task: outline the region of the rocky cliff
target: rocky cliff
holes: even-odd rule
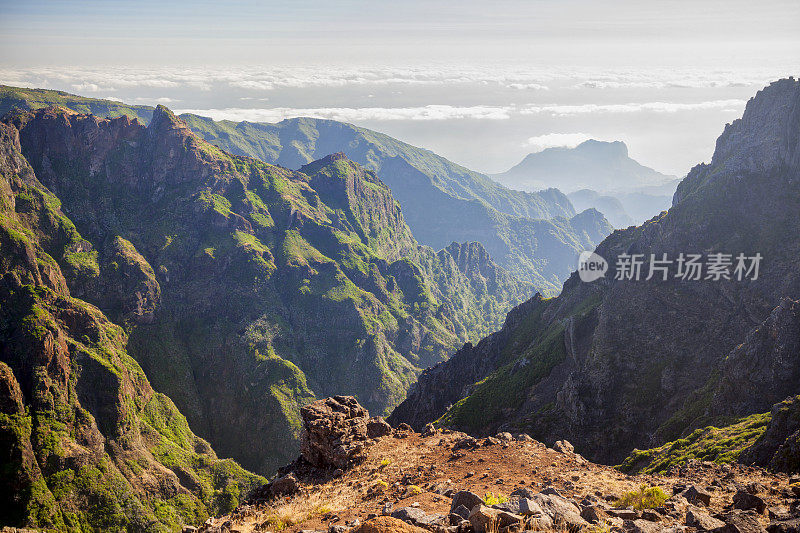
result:
[[[61,210],[59,200],[37,178],[21,153],[18,129],[0,123],[0,455],[3,464],[0,479],[0,521],[5,525],[76,531],[94,530],[167,531],[234,508],[244,494],[264,480],[246,471],[231,460],[219,460],[208,443],[194,434],[169,397],[154,391],[141,368],[126,350],[127,332],[110,321],[98,308],[76,297],[71,287],[84,287],[99,270],[99,254]],[[117,300],[115,291],[108,295],[110,305],[124,320],[147,320],[147,309],[158,300],[158,285],[147,285],[147,274],[124,261],[139,257],[115,240],[109,248],[108,259],[118,262],[119,272],[129,278],[125,299]]]
[[[265,473],[290,459],[298,447],[299,407],[319,395],[350,392],[377,413],[397,405],[420,369],[443,359],[464,342],[494,330],[509,307],[524,300],[532,289],[495,265],[479,244],[454,245],[438,253],[416,243],[390,190],[377,176],[338,153],[307,165],[299,172],[228,154],[195,136],[185,123],[160,106],[147,126],[129,118],[105,119],[54,108],[13,115],[9,120],[19,132],[22,152],[83,236],[76,248],[70,289],[103,310],[131,333],[127,348],[143,368],[156,389],[172,397],[195,431],[210,441],[219,454],[235,458],[252,470]]]
[[[797,269],[800,228],[800,164],[800,81],[788,79],[773,83],[749,101],[743,117],[724,129],[711,164],[696,166],[679,187],[671,210],[639,227],[614,232],[596,250],[611,266],[605,277],[591,283],[582,282],[576,272],[565,284],[562,294],[553,300],[534,300],[514,311],[512,324],[448,361],[425,372],[393,416],[393,421],[409,420],[418,425],[438,419],[439,423],[484,434],[502,428],[524,429],[548,443],[565,437],[591,459],[618,464],[632,448],[659,445],[705,425],[768,410],[774,401],[798,392],[796,374],[799,364],[791,303],[783,299],[800,297],[800,275]],[[659,275],[646,282],[651,254],[676,260],[680,253],[763,255],[758,279],[681,280],[673,262],[666,282]],[[642,280],[615,279],[621,254],[644,254]],[[465,394],[457,400],[447,386]],[[765,385],[774,390],[762,397]]]

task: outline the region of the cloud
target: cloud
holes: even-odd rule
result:
[[[308,117],[348,122],[405,120],[420,121],[461,119],[500,120],[510,119],[513,108],[500,106],[468,106],[464,107],[445,105],[426,105],[428,106],[391,108],[379,107],[353,108],[342,107],[334,108],[264,108],[260,109],[238,108],[210,109],[188,109],[176,110],[177,113],[189,113],[210,117],[216,120],[248,121],[257,122],[276,122],[287,118]]]
[[[585,133],[551,133],[528,138],[524,146],[533,148],[535,152],[541,151],[548,148],[557,147],[565,147],[572,148],[590,139],[597,139],[597,137],[589,135]]]
[[[615,104],[591,104],[569,105],[527,105],[520,109],[520,114],[527,115],[546,113],[559,117],[583,114],[604,113],[636,113],[640,112],[671,113],[682,111],[709,110],[742,111],[747,101],[736,99],[726,99],[688,103],[666,102],[650,102]]]

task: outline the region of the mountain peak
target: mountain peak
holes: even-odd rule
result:
[[[594,154],[602,154],[615,157],[623,158],[628,157],[628,149],[626,144],[621,141],[602,141],[593,139],[589,139],[578,145],[575,149],[582,152],[588,152]]]
[[[169,109],[165,106],[159,104],[154,110],[148,128],[149,129],[154,132],[161,132],[171,130],[185,130],[189,133],[189,130],[185,123],[179,118]]]
[[[800,81],[791,77],[775,81],[760,91],[748,101],[743,116],[727,125],[718,140],[712,162],[712,166],[724,164],[726,168],[739,171],[762,171],[768,168],[778,166],[800,167],[800,106]]]

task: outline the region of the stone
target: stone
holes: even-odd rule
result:
[[[359,405],[353,396],[336,396],[313,402],[301,408],[300,412],[305,430],[301,442],[301,454],[306,461],[317,467],[334,467],[343,469],[364,459],[364,442],[367,437],[367,422],[369,418],[368,410]]]
[[[760,522],[756,513],[752,511],[735,510],[723,515],[722,520],[726,523],[723,527],[717,530],[720,533],[762,533],[766,531]]]
[[[685,522],[687,526],[693,527],[699,530],[714,530],[722,527],[726,524],[718,519],[712,517],[704,511],[696,507],[692,506],[687,510]]]
[[[574,504],[565,498],[556,495],[539,493],[533,496],[532,500],[542,509],[543,513],[551,518],[556,526],[563,525],[571,529],[580,529],[588,526],[588,522],[581,517],[579,508]]]
[[[425,530],[393,517],[381,516],[366,521],[362,524],[349,532],[351,533],[424,533]]]
[[[392,431],[392,426],[381,417],[372,417],[367,422],[367,436],[374,439],[390,435]]]
[[[622,528],[624,530],[633,533],[661,533],[664,528],[659,524],[641,519],[637,519],[635,520],[624,520]]]
[[[417,524],[426,522],[427,518],[426,512],[416,507],[409,506],[396,509],[391,513],[391,517],[398,519],[411,524]]]
[[[609,516],[604,509],[596,505],[588,505],[581,510],[580,516],[585,520],[591,523],[598,523],[602,522],[608,518]]]
[[[483,499],[476,494],[469,491],[458,491],[453,497],[450,511],[451,513],[456,512],[456,510],[459,506],[463,506],[467,509],[471,511],[476,505],[483,504]]]
[[[536,493],[530,489],[526,487],[520,487],[511,492],[510,497],[518,497],[523,498],[532,499]]]
[[[640,513],[635,510],[626,508],[620,509],[613,508],[606,511],[609,516],[620,518],[624,520],[635,520],[640,518]]]
[[[562,453],[574,453],[574,447],[569,441],[565,440],[560,440],[555,442],[554,449]]]
[[[469,517],[469,522],[476,533],[485,533],[489,527],[491,525],[497,522],[500,511],[478,504],[472,510]]]
[[[496,438],[502,441],[509,441],[513,440],[513,436],[508,432],[501,432],[496,435]]]
[[[707,492],[698,488],[695,485],[691,485],[680,493],[679,495],[686,499],[689,503],[696,504],[700,503],[707,507],[710,505],[711,495]]]
[[[800,533],[800,518],[794,518],[796,519],[777,521],[772,521],[766,528],[769,533]]]
[[[766,504],[764,500],[758,496],[746,491],[740,490],[733,496],[733,504],[734,508],[744,510],[754,510],[760,514],[763,514],[766,509]]]
[[[642,519],[653,522],[661,522],[664,517],[657,512],[651,509],[647,509],[642,511],[641,516]]]
[[[270,494],[275,495],[291,495],[295,493],[299,490],[299,486],[297,478],[291,473],[272,481],[268,486]]]
[[[527,442],[533,442],[534,440],[531,436],[525,433],[523,433],[515,436],[516,441]]]

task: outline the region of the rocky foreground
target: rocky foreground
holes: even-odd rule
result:
[[[800,531],[800,477],[771,473],[761,468],[694,461],[660,475],[626,475],[611,467],[591,463],[575,452],[567,441],[559,441],[551,448],[524,434],[501,433],[478,440],[463,433],[427,427],[420,435],[403,423],[394,429],[379,417],[372,418],[352,397],[339,396],[315,402],[302,410],[305,431],[301,457],[283,468],[271,483],[253,491],[248,502],[226,517],[209,519],[199,531],[212,532],[286,531],[375,533],[384,532],[586,531],[675,532],[710,531],[737,533],[787,533]]]

